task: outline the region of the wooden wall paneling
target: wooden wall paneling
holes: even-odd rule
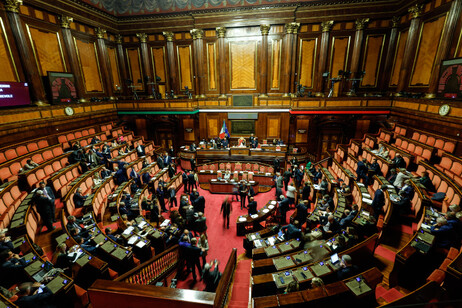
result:
[[[18,13],[19,12],[19,8],[22,2],[16,1],[5,7],[7,17],[9,24],[15,43],[26,79],[30,86],[31,97],[33,102],[39,105],[47,102],[46,95],[38,69],[33,61],[33,53],[30,44],[28,43],[21,19]]]
[[[163,99],[165,96],[168,79],[166,76],[167,66],[166,55],[164,46],[154,46],[151,48],[152,60],[152,64],[154,73],[154,77],[161,77],[158,85],[157,84],[158,89],[156,90],[162,95]]]
[[[167,93],[173,91],[174,99],[176,96],[179,92],[178,85],[179,85],[177,75],[177,62],[175,54],[175,50],[173,40],[174,34],[171,32],[163,32],[164,37],[167,41],[166,48],[166,53],[168,66],[168,77],[169,81],[168,84]]]
[[[267,97],[268,87],[268,68],[269,64],[268,57],[268,36],[270,29],[270,25],[260,25],[261,35],[260,53],[259,64],[259,77],[260,81],[259,86],[260,97],[264,98]]]
[[[138,37],[140,46],[140,61],[142,69],[142,76],[144,88],[147,94],[151,97],[153,97],[153,90],[151,82],[154,82],[152,71],[152,67],[150,64],[150,57],[149,50],[147,42],[149,36],[145,33],[137,33],[136,36]]]
[[[140,51],[138,47],[126,47],[125,49],[126,59],[128,67],[128,73],[129,79],[133,81],[132,85],[135,86],[137,91],[144,91],[144,77],[142,69]]]
[[[257,41],[242,41],[234,40],[229,42],[230,75],[230,90],[235,90],[242,91],[251,90],[255,91],[257,83],[257,76],[256,72],[257,68]]]
[[[423,4],[416,4],[408,9],[411,18],[408,37],[407,38],[403,57],[401,65],[398,85],[395,92],[399,93],[407,89],[408,85],[409,85],[412,67],[416,54],[416,50],[421,31],[422,21],[421,15],[422,13]]]
[[[195,52],[194,50],[195,56],[195,62],[197,65],[193,68],[195,69],[194,73],[196,77],[197,81],[197,86],[195,89],[196,94],[201,98],[206,98],[206,88],[207,90],[206,84],[207,80],[206,76],[205,63],[204,41],[203,39],[204,35],[204,31],[201,29],[194,29],[190,31],[195,44]]]
[[[60,38],[58,31],[51,31],[47,29],[34,27],[28,24],[26,24],[27,33],[33,50],[35,60],[41,76],[47,76],[47,71],[63,72],[67,72],[63,51]]]
[[[110,64],[109,59],[108,52],[105,39],[106,35],[106,30],[98,27],[95,31],[97,36],[97,40],[96,42],[97,46],[98,56],[102,78],[105,90],[104,92],[108,94],[106,95],[114,100],[113,94],[114,88],[113,89],[112,73],[110,69]]]
[[[186,85],[190,89],[195,90],[193,85],[192,78],[192,62],[191,45],[177,45],[178,66],[179,76],[180,88],[182,93]],[[197,88],[195,92],[198,92]]]
[[[359,119],[356,121],[356,125],[355,138],[360,139],[361,139],[365,136],[363,135],[369,131],[369,129],[371,120],[365,119]]]
[[[291,117],[290,113],[286,112],[287,113],[282,113],[280,114],[281,120],[281,127],[280,138],[285,142],[283,143],[287,144],[289,143],[290,127],[291,121]]]
[[[337,77],[339,70],[347,71],[347,69],[350,50],[350,46],[351,36],[333,36],[332,39],[331,51],[330,62],[330,71],[331,73],[330,78]],[[342,88],[342,82],[337,82],[334,87],[334,96],[340,96],[343,89]]]
[[[309,126],[310,120],[305,118],[297,118],[296,121],[295,141],[297,143],[306,143],[308,142],[308,138]]]
[[[147,123],[147,119],[145,118],[137,118],[139,117],[135,118],[136,130],[136,135],[139,136],[143,136],[146,140],[150,138],[148,136]]]
[[[399,76],[403,58],[405,50],[405,47],[408,35],[408,29],[407,29],[400,31],[400,32],[398,36],[395,54],[394,56],[393,67],[390,80],[390,86],[397,86],[399,81]]]
[[[259,139],[259,143],[263,143],[263,139],[269,139],[268,135],[269,125],[269,119],[271,115],[268,113],[258,113],[258,118],[255,123],[255,134]]]
[[[82,77],[84,82],[85,88],[86,93],[104,92],[103,88],[102,79],[99,61],[97,54],[95,42],[83,40],[74,36],[75,47],[77,52],[78,59]]]
[[[220,123],[219,119],[219,115],[210,115],[206,117],[207,133],[207,139],[218,137],[221,127],[222,123]]]
[[[316,56],[317,44],[318,38],[309,38],[307,39],[299,39],[299,62],[298,69],[299,83],[309,89],[313,89],[314,85],[314,76],[316,64]]]
[[[266,138],[270,140],[273,139],[282,137],[281,136],[281,116],[279,115],[268,115],[267,118],[267,129]]]
[[[218,53],[218,69],[219,91],[220,95],[219,98],[226,98],[227,88],[228,83],[226,79],[228,75],[226,71],[229,67],[227,59],[226,45],[225,38],[227,30],[225,27],[217,27],[216,30],[217,35]]]
[[[194,142],[195,140],[194,121],[194,119],[190,118],[184,118],[182,119],[183,124],[184,136],[184,140],[188,142]],[[192,129],[192,131],[191,132],[187,132],[186,129]]]
[[[116,35],[116,48],[118,67],[120,73],[121,81],[121,85],[122,91],[124,95],[128,95],[131,91],[128,87],[126,80],[129,79],[128,70],[125,53],[124,50],[122,43],[124,38],[120,35]]]
[[[20,76],[19,78],[18,70],[13,54],[10,41],[6,31],[5,25],[1,16],[0,18],[0,59],[3,59],[0,62],[0,80],[5,81],[17,82],[20,81]]]
[[[376,87],[378,81],[382,60],[384,45],[385,47],[386,35],[384,34],[380,34],[374,35],[370,34],[366,36],[365,48],[364,49],[362,64],[362,69],[365,73],[360,85],[362,87]]]
[[[322,77],[323,73],[329,70],[328,66],[327,66],[330,36],[330,32],[332,28],[334,21],[330,20],[331,21],[326,21],[321,23],[322,32],[320,42],[319,59],[319,63],[316,72],[315,84],[316,84],[315,90],[316,92],[316,96],[323,96],[328,87],[325,83],[325,79]],[[332,71],[329,76],[330,78],[332,75]]]
[[[441,41],[443,28],[446,22],[447,13],[430,21],[425,21],[422,26],[416,54],[411,74],[409,86],[428,86],[430,81],[434,66],[435,57],[440,45]]]
[[[206,45],[207,70],[207,92],[212,92],[216,93],[217,89],[217,44],[214,42],[207,42]]]
[[[280,89],[281,81],[281,66],[282,44],[282,39],[280,38],[272,38],[271,42],[271,69],[270,90],[273,91],[277,91]]]
[[[437,53],[434,60],[434,67],[432,75],[430,79],[428,92],[425,98],[433,98],[436,96],[436,92],[442,60],[447,59],[451,57],[451,53],[452,43],[457,38],[456,34],[456,30],[458,26],[458,22],[462,20],[460,17],[462,14],[462,0],[454,0],[451,5],[448,11],[447,18],[440,41],[440,45]]]
[[[112,77],[112,87],[113,91],[117,91],[117,92],[121,91],[117,88],[122,86],[121,81],[121,79],[117,57],[117,52],[115,47],[110,46],[106,45],[107,49],[109,66],[110,73]]]

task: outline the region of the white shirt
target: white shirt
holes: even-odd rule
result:
[[[294,186],[290,186],[289,184],[286,194],[286,196],[289,198],[295,198],[295,196],[296,188]]]
[[[401,189],[403,187],[404,183],[405,180],[409,178],[409,176],[408,176],[402,172],[399,172],[393,184],[396,187]]]

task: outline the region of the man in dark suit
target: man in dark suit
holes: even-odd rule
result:
[[[301,184],[303,180],[304,173],[301,165],[300,168],[296,168],[295,172],[295,176],[294,177],[295,183],[297,190],[299,189]]]
[[[73,200],[75,208],[80,208],[84,206],[85,201],[87,197],[87,196],[82,195],[82,191],[81,187],[78,187],[73,197]]]
[[[248,207],[248,215],[258,214],[257,213],[257,202],[253,200],[255,199],[252,197],[250,197]]]
[[[295,239],[297,238],[301,238],[301,231],[299,228],[299,223],[296,219],[292,225],[292,223],[282,227],[281,230],[285,235],[284,239],[287,240]]]
[[[191,171],[188,176],[189,191],[190,190],[194,188],[198,189],[197,188],[197,183],[195,177],[194,171]]]
[[[165,154],[165,156],[163,160],[164,166],[167,166],[171,164],[172,163],[172,159],[170,155],[169,155],[167,151]]]
[[[437,217],[436,224],[431,227],[431,232],[435,237],[435,246],[441,248],[449,249],[451,247],[456,247],[460,246],[460,241],[456,244],[457,235],[453,225],[448,223],[446,218],[442,217]]]
[[[101,178],[104,179],[107,177],[111,176],[111,171],[109,170],[105,167],[103,167],[101,171]]]
[[[188,187],[188,176],[185,170],[182,174],[182,181],[184,189],[184,193],[188,193],[189,192]]]
[[[172,186],[168,189],[167,194],[169,198],[169,204],[170,210],[173,206],[173,204],[175,204],[174,206],[178,208],[176,196],[176,191],[174,187]]]
[[[196,188],[194,188],[190,193],[190,195],[189,193],[191,203],[194,203],[195,201],[200,195]]]
[[[130,179],[133,179],[138,186],[141,186],[140,174],[138,174],[134,168],[131,168],[130,175]]]
[[[364,180],[364,184],[367,185],[369,185],[368,171],[368,168],[366,164],[366,159],[361,160],[363,161],[358,161],[356,171],[357,177],[356,181],[359,182],[361,178],[362,179]]]
[[[221,206],[220,213],[222,213],[223,217],[223,227],[225,227],[225,223],[227,225],[227,229],[229,229],[229,221],[230,215],[232,211],[232,207],[231,202],[230,202],[228,197],[226,197]]]
[[[347,209],[344,212],[345,217],[341,219],[339,223],[342,228],[349,226],[353,220],[356,216],[358,212],[358,206],[355,204],[352,205],[352,209],[351,211]]]
[[[375,191],[374,198],[371,205],[372,208],[374,213],[373,216],[374,216],[377,221],[379,216],[382,212],[385,204],[384,190],[386,190],[387,186],[382,184],[381,188],[380,188]]]
[[[151,178],[151,176],[149,172],[144,172],[141,176],[142,184],[146,185],[147,184],[150,182]]]
[[[18,289],[19,291],[15,294],[19,297],[15,302],[16,305],[22,308],[27,308],[32,307],[30,308],[41,307],[55,307],[52,302],[53,302],[53,294],[51,290],[46,286],[42,287],[40,282],[26,282],[19,285]],[[32,290],[36,290],[40,287],[42,291],[40,293]]]
[[[240,197],[241,199],[241,211],[244,207],[245,209],[245,202],[248,190],[248,188],[246,184],[242,182],[239,185],[239,189],[238,187]]]
[[[309,200],[309,197],[311,192],[311,188],[308,182],[306,182],[303,188],[302,193],[302,200]]]
[[[167,211],[165,205],[165,193],[162,185],[159,185],[156,190],[156,194],[159,201],[160,207],[161,205],[161,210],[162,212],[166,212]]]
[[[289,209],[290,205],[290,199],[285,197],[283,196],[285,195],[280,195],[281,202],[280,200],[279,205],[279,210],[281,214],[281,223],[284,224],[286,223],[286,214]]]
[[[306,221],[306,219],[308,214],[307,209],[307,205],[308,201],[307,200],[303,200],[296,206],[297,212],[297,216],[296,214],[295,220],[297,220],[302,226]]]
[[[162,169],[164,168],[164,162],[163,158],[161,154],[159,154],[156,159],[157,164],[161,170]]]
[[[205,198],[202,196],[200,196],[196,198],[194,202],[192,202],[194,209],[195,212],[197,213],[201,212],[204,213],[205,211]]]
[[[215,259],[211,264],[207,263],[204,265],[204,269],[202,274],[202,278],[206,286],[204,290],[204,291],[209,292],[215,292],[221,277],[221,274],[218,269],[218,261]],[[212,268],[213,264],[215,264],[215,268],[212,272],[211,270],[211,266]]]
[[[287,170],[283,173],[284,183],[285,190],[287,191],[288,185],[289,182],[291,177],[292,177],[292,173],[291,168],[287,168],[289,169]]]
[[[41,181],[39,185],[39,189],[41,189],[44,193],[44,197],[48,198],[51,201],[49,202],[52,220],[54,222],[56,222],[55,207],[55,196],[52,190],[49,186],[46,186],[46,183],[42,181]]]
[[[399,153],[396,153],[395,157],[392,161],[392,165],[397,168],[406,168],[406,163],[405,161]]]
[[[359,270],[357,266],[352,264],[352,260],[350,256],[348,255],[343,255],[342,258],[340,266],[341,266],[337,273],[338,280],[343,280],[353,276],[357,274]]]
[[[277,172],[279,172],[280,166],[280,162],[278,158],[275,158],[273,161],[273,166],[275,174]]]
[[[200,276],[202,272],[200,262],[200,258],[203,252],[202,251],[198,246],[197,248],[197,238],[192,238],[191,241],[191,246],[187,247],[186,249],[186,253],[187,265],[188,271],[192,272],[194,282],[198,281],[197,280],[195,269],[197,267]]]
[[[120,185],[125,182],[128,181],[126,166],[124,164],[115,174],[115,179],[117,184]]]
[[[370,167],[370,168],[372,171],[373,175],[383,176],[381,175],[383,175],[379,164],[378,163],[377,159],[375,158],[374,158],[372,163]]]
[[[12,242],[9,237],[7,237],[5,232],[1,231],[0,232],[0,252],[1,252],[5,250],[13,250],[14,248],[14,246]]]
[[[141,157],[146,155],[145,152],[145,146],[141,144],[135,143],[135,148],[137,152],[138,157]]]
[[[53,225],[53,221],[51,209],[52,208],[51,201],[50,199],[44,196],[44,192],[41,190],[36,190],[36,191],[33,198],[36,208],[41,217],[44,223],[47,228],[47,231],[51,231],[55,229],[57,228]]]
[[[409,197],[409,196],[405,191],[401,190],[399,193],[400,200],[393,204],[400,216],[401,215],[406,215],[410,213],[411,209],[411,200]]]
[[[247,192],[249,202],[250,202],[250,198],[255,196],[256,195],[254,190],[250,183],[247,184],[248,188],[248,194]]]
[[[429,177],[428,172],[424,171],[422,174],[421,178],[419,180],[420,184],[422,184],[428,192],[436,192],[435,186],[433,184]]]
[[[82,226],[82,220],[76,218],[75,216],[71,215],[67,217],[68,223],[67,222],[66,228],[70,231],[71,229],[75,229],[79,230],[80,236],[84,229]]]

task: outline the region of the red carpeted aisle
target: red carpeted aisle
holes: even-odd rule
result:
[[[238,216],[247,214],[247,209],[240,210],[240,202],[234,201],[232,204],[232,211],[230,219],[230,229],[223,228],[223,219],[220,213],[221,205],[227,195],[216,194],[212,194],[207,190],[199,188],[199,192],[206,200],[205,214],[208,229],[207,232],[210,249],[207,256],[207,263],[217,258],[220,263],[219,270],[223,271],[232,249],[237,247],[237,256],[244,254],[243,241],[244,236],[236,236],[236,222]],[[246,307],[249,300],[250,266],[250,260],[240,260],[237,269],[230,304],[236,307]],[[269,200],[274,200],[275,188],[266,193],[260,193],[256,195],[255,200],[257,201],[258,209],[262,208]],[[190,289],[203,290],[204,286],[201,282],[193,283],[191,273],[185,281],[179,281],[177,287]],[[183,187],[176,195],[180,196],[183,191]],[[166,212],[163,216],[167,217]]]

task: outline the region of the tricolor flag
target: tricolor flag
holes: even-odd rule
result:
[[[224,139],[225,137],[229,137],[229,133],[226,125],[225,120],[223,120],[223,125],[222,127],[219,135],[220,139]]]

